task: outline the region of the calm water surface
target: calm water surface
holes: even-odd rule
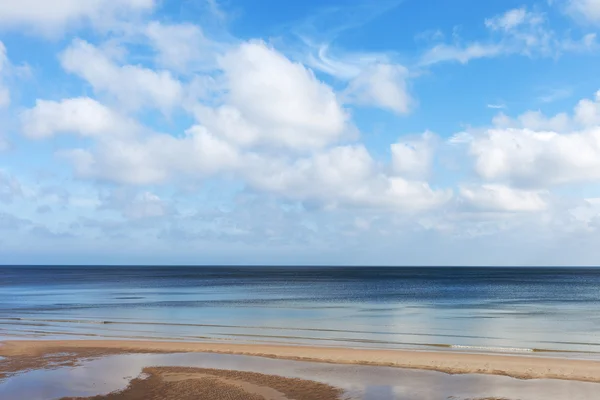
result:
[[[600,269],[510,268],[310,268],[288,267],[273,268],[175,267],[0,267],[0,339],[19,338],[133,338],[257,342],[275,342],[337,346],[392,348],[428,348],[466,350],[526,351],[536,349],[585,352],[589,358],[600,352]]]
[[[150,354],[109,356],[98,360],[89,361],[78,367],[64,367],[51,370],[36,370],[17,375],[0,382],[0,399],[5,400],[47,400],[70,396],[88,396],[107,393],[124,388],[133,377],[139,376],[143,367],[152,365],[202,367],[248,371],[320,381],[344,389],[349,400],[435,400],[450,399],[461,400],[490,397],[517,400],[589,400],[598,398],[600,384],[554,380],[519,380],[501,376],[481,375],[449,375],[436,372],[409,370],[394,368],[311,363],[228,355],[190,353],[182,354],[154,355]]]

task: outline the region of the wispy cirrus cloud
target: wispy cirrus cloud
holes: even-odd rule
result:
[[[545,103],[552,103],[564,99],[569,98],[573,93],[573,89],[569,87],[563,88],[556,88],[543,91],[543,94],[539,95],[537,98],[540,102]]]
[[[345,100],[352,104],[379,107],[400,114],[407,114],[411,109],[412,97],[408,92],[407,82],[410,74],[407,68],[396,61],[396,55],[392,52],[374,52],[347,50],[337,45],[337,40],[345,33],[359,28],[402,4],[402,0],[390,0],[374,4],[366,2],[357,2],[350,6],[322,8],[304,20],[296,22],[287,28],[292,32],[292,41],[297,40],[299,44],[295,50],[289,51],[293,56],[311,68],[349,85],[342,92]]]
[[[444,62],[455,62],[466,64],[472,60],[518,54],[529,57],[555,57],[563,53],[572,52],[587,52],[598,48],[596,33],[591,32],[583,35],[582,37],[573,39],[567,31],[560,33],[551,28],[546,14],[523,7],[508,10],[504,13],[485,19],[484,24],[488,31],[488,37],[481,40],[474,40],[465,42],[459,39],[452,43],[438,43],[424,52],[420,58],[419,65],[428,66]]]
[[[566,0],[563,5],[567,13],[583,23],[600,24],[600,2],[597,0]]]

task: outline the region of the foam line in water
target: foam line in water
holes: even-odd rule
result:
[[[458,345],[450,345],[450,347],[454,349],[477,350],[493,352],[533,352],[536,350],[529,348],[510,348],[502,347],[480,346]]]

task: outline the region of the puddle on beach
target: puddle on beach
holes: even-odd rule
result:
[[[198,353],[183,353],[179,354],[141,354],[108,356],[99,359],[83,362],[80,366],[28,371],[0,381],[0,400],[49,400],[64,397],[84,397],[107,393],[125,388],[130,380],[140,375],[143,368],[149,366],[211,368],[246,371],[319,381],[344,389],[347,398],[359,400],[436,400],[452,398],[456,400],[493,397],[520,400],[587,400],[596,398],[600,392],[600,384],[557,380],[520,380],[502,376],[480,375],[452,375],[436,372],[383,367],[329,364],[293,361],[244,356]]]

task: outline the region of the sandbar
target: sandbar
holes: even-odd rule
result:
[[[54,365],[67,365],[75,363],[80,359],[115,354],[138,353],[166,353],[195,352],[246,355],[293,360],[343,364],[371,365],[437,371],[452,374],[484,374],[501,375],[521,379],[557,379],[590,382],[600,382],[600,361],[530,355],[483,354],[444,351],[435,352],[431,351],[337,348],[303,346],[259,344],[147,341],[123,340],[67,340],[49,341],[15,340],[3,342],[0,346],[0,356],[7,357],[0,362],[0,379],[7,374],[28,369],[42,368],[50,362]]]

